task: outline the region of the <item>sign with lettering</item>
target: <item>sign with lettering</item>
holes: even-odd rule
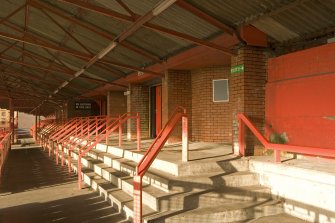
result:
[[[244,71],[244,64],[239,64],[241,65],[238,65],[231,67],[231,74],[237,74],[245,72]]]
[[[92,103],[90,102],[75,102],[75,109],[78,110],[91,110],[92,106]]]

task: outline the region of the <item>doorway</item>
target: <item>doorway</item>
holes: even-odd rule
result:
[[[155,138],[161,130],[162,126],[162,86],[160,85],[156,86],[154,86],[150,88],[150,136],[151,138]]]

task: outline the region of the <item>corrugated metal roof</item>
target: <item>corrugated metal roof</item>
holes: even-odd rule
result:
[[[278,43],[302,39],[315,33],[335,27],[335,0],[183,0],[186,2],[234,29],[249,23],[266,33],[274,43]],[[74,6],[63,2],[50,0],[39,0],[38,2],[61,11],[64,15],[69,16],[97,29],[106,37],[92,31],[47,10],[44,10],[65,29],[73,35],[81,44],[72,38],[39,9],[29,5],[28,32],[40,37],[46,43],[65,48],[91,57],[103,49],[118,35],[129,28],[133,21],[125,21]],[[9,50],[1,56],[9,57],[31,65],[41,66],[48,71],[18,64],[2,60],[3,66],[10,66],[9,70],[30,74],[34,77],[29,83],[36,86],[42,86],[50,92],[56,89],[48,89],[67,80],[87,63],[88,59],[73,56],[68,53],[60,52],[50,49],[46,50],[40,47],[26,43],[24,48],[35,56],[33,60],[29,55],[21,56],[22,43],[18,43],[15,48]],[[213,25],[193,13],[174,4],[160,15],[152,19],[150,23],[203,40],[208,40],[224,31]],[[184,50],[194,46],[193,42],[144,27],[142,27],[126,39],[128,44],[154,57],[166,59]],[[84,72],[85,78],[76,78],[68,86],[61,90],[60,94],[76,96],[93,89],[106,82],[110,82],[134,71],[130,69],[106,64],[97,63]],[[138,68],[144,68],[157,62],[150,58],[121,45],[119,45],[103,59],[114,61]],[[4,23],[0,25],[0,32],[22,37],[25,22],[25,10],[23,9],[15,14]],[[135,14],[142,16],[158,4],[161,0],[148,0],[144,1],[132,0],[123,0],[124,4]],[[94,0],[86,2],[131,17],[131,13],[116,1],[104,0]],[[1,2],[0,19],[4,18],[19,7],[25,4],[26,0],[7,0]],[[0,52],[15,42],[9,38],[1,37],[0,46]],[[19,84],[11,83],[13,87],[23,86],[27,79],[11,77],[10,82],[17,80]],[[60,71],[54,71],[62,67],[67,73]],[[28,38],[27,41],[37,41]],[[40,84],[36,78],[41,78]],[[44,57],[43,61],[37,58]]]

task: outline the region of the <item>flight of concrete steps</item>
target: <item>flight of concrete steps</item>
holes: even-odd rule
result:
[[[157,158],[143,179],[143,210],[144,222],[190,222],[194,223],[201,222],[244,222],[264,216],[274,215],[283,213],[281,201],[273,198],[268,188],[259,185],[258,175],[248,171],[248,160],[238,158],[233,155],[228,155],[223,158],[210,161],[206,160],[193,161],[185,163],[173,163]],[[102,195],[110,202],[112,206],[124,214],[127,218],[131,219],[133,215],[133,177],[137,162],[143,156],[135,151],[124,150],[120,148],[99,144],[96,148],[91,150],[82,160],[83,167],[82,172],[84,182]],[[71,152],[71,168],[77,173],[77,149]],[[65,147],[65,155],[69,151]]]

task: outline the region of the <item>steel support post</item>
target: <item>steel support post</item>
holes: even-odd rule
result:
[[[134,176],[134,191],[133,189],[134,206],[133,223],[142,223],[142,176],[136,176],[138,175]]]
[[[189,156],[189,148],[188,131],[188,118],[187,116],[183,116],[182,119],[182,162],[188,162]]]
[[[141,149],[141,135],[140,120],[140,116],[138,112],[136,116],[137,128],[137,151],[140,151]]]

